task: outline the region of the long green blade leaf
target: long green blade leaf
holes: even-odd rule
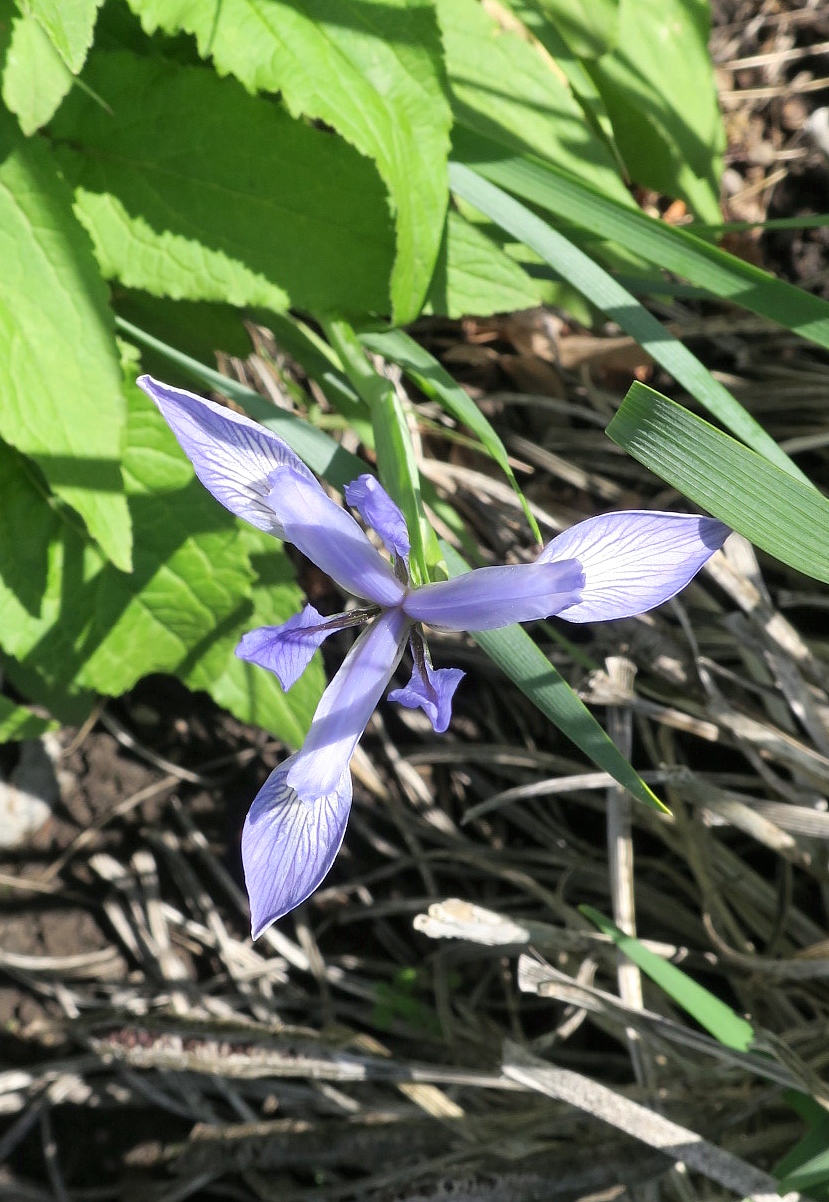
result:
[[[639,301],[592,259],[519,202],[462,164],[453,161],[450,165],[450,185],[454,192],[537,253],[567,281],[640,343],[657,362],[725,425],[759,453],[791,475],[806,480],[800,470],[724,387],[716,381],[709,371],[642,306]]]
[[[599,912],[586,904],[578,908],[605,934],[609,936],[616,946],[653,981],[681,1006],[706,1030],[723,1045],[744,1052],[749,1050],[754,1039],[754,1031],[750,1023],[735,1013],[731,1008],[676,967],[643,946],[639,940],[627,934]]]
[[[662,811],[666,808],[618,750],[613,742],[560,674],[520,626],[512,626],[496,631],[475,633],[472,637],[501,669],[554,724],[599,767],[603,769],[639,800]],[[441,542],[451,577],[469,570],[468,565],[449,544]]]
[[[455,156],[491,182],[607,241],[616,243],[720,297],[769,318],[824,347],[829,347],[829,303],[715,246],[693,232],[653,219],[632,206],[627,207],[556,167],[523,155],[509,154],[500,146],[461,128],[454,135]],[[788,220],[785,225],[827,224],[827,218],[806,218]],[[769,222],[770,228],[779,226],[779,222]]]
[[[829,583],[829,503],[815,488],[797,479],[649,387],[635,382],[607,429],[608,436],[661,478],[777,559],[818,580]]]
[[[436,401],[449,413],[473,432],[493,459],[501,468],[518,496],[530,527],[536,539],[542,541],[538,526],[512,470],[503,442],[476,404],[434,357],[404,331],[398,329],[386,332],[361,334],[360,339],[365,346],[400,366],[423,393]]]

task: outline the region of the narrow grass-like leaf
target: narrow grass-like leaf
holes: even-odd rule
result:
[[[524,155],[511,154],[498,144],[464,129],[457,129],[453,145],[455,157],[493,183],[604,240],[624,247],[659,266],[718,296],[772,320],[829,349],[829,303],[711,244],[698,235],[709,227],[694,226],[691,230],[670,226],[601,193],[595,188],[555,166]],[[785,221],[786,228],[829,224],[829,216],[818,218],[805,217]],[[764,228],[781,228],[782,222],[765,223]],[[745,223],[738,228],[752,228]]]
[[[796,1191],[808,1192],[817,1197],[813,1192],[819,1186],[825,1187],[829,1180],[829,1115],[824,1112],[803,1138],[775,1168],[775,1173],[781,1180],[781,1192]]]
[[[770,554],[807,575],[829,584],[829,501],[812,486],[797,479],[654,390],[636,382],[606,430],[609,437],[666,482]]]
[[[639,800],[664,812],[666,808],[618,750],[613,742],[560,674],[520,626],[513,626],[495,631],[475,633],[472,637],[501,669],[554,724],[599,767],[603,769]],[[441,542],[451,577],[470,570],[462,558],[449,544]]]
[[[323,320],[324,329],[354,387],[360,394],[370,409],[380,481],[403,512],[411,541],[410,567],[414,584],[423,584],[432,577],[431,569],[440,564],[442,559],[436,537],[424,514],[421,494],[420,477],[403,406],[394,385],[371,366],[353,329],[344,320]]]
[[[510,466],[507,452],[499,436],[477,405],[433,356],[402,330],[392,330],[387,332],[362,334],[360,340],[365,346],[400,366],[423,393],[438,403],[449,413],[472,431],[492,458],[501,468],[518,496],[534,537],[541,543],[542,538],[536,521]]]
[[[742,1052],[749,1051],[755,1036],[753,1027],[723,1002],[679,969],[643,946],[637,938],[628,935],[598,911],[587,905],[581,905],[579,910],[614,942],[616,946],[656,984],[695,1019],[698,1023],[723,1045]]]
[[[629,334],[684,387],[730,429],[758,452],[791,474],[805,480],[799,469],[726,389],[716,380],[700,361],[644,308],[638,300],[591,258],[522,204],[463,164],[454,161],[450,165],[450,187],[462,198],[540,255],[561,276]]]

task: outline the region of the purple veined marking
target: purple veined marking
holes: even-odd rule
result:
[[[317,648],[331,632],[352,624],[362,630],[320,701],[304,745],[273,772],[255,798],[243,829],[242,852],[254,937],[309,896],[327,875],[342,842],[353,795],[349,762],[371,714],[387,688],[408,643],[414,660],[409,681],[388,696],[409,708],[420,707],[439,733],[449,725],[454,694],[464,674],[457,668],[434,668],[421,624],[448,631],[482,631],[556,615],[573,622],[603,621],[641,614],[678,594],[731,533],[721,522],[707,516],[649,511],[622,511],[583,520],[552,540],[532,564],[476,569],[450,580],[412,587],[408,571],[409,539],[403,514],[376,479],[365,474],[345,488],[346,499],[379,536],[392,562],[377,550],[354,518],[330,498],[310,471],[279,436],[249,418],[143,375],[137,382],[159,408],[205,487],[230,511],[260,529],[292,542],[343,589],[367,604],[352,612],[325,619],[310,604],[282,625],[250,631],[236,649],[241,658],[274,672],[286,689],[298,680]]]

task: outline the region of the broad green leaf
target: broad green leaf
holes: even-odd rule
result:
[[[557,670],[520,626],[512,626],[501,630],[475,633],[472,637],[504,672],[557,727],[598,766],[606,771],[635,797],[646,804],[664,811],[665,807],[622,755],[613,742]],[[449,544],[441,542],[451,577],[469,570],[468,565]]]
[[[757,451],[799,479],[806,480],[799,469],[760,426],[689,350],[682,344],[631,294],[590,257],[519,202],[461,163],[453,162],[450,166],[450,181],[453,190],[492,220],[539,254],[555,271],[643,346],[658,363],[729,428]]]
[[[390,194],[395,214],[397,252],[391,286],[393,313],[400,324],[412,320],[420,312],[438,252],[447,202],[446,164],[450,115],[444,92],[441,44],[431,0],[219,0],[129,0],[149,33],[159,27],[170,33],[184,30],[195,35],[201,55],[212,57],[220,74],[234,74],[249,90],[279,93],[290,113],[324,121],[362,153],[374,160]]]
[[[25,9],[40,22],[56,49],[71,72],[77,74],[81,69],[92,44],[97,13],[103,0],[25,0]]]
[[[656,984],[724,1046],[743,1052],[750,1051],[755,1035],[753,1027],[722,1001],[674,965],[666,961],[645,947],[634,937],[626,934],[610,920],[588,905],[578,907],[604,934],[609,936],[617,947]]]
[[[443,37],[456,126],[469,128],[516,151],[529,151],[592,182],[599,190],[624,202],[628,196],[611,152],[603,138],[595,133],[571,92],[563,74],[550,59],[518,33],[496,22],[477,0],[436,0]]]
[[[120,567],[128,570],[131,562],[131,528],[120,469],[125,414],[116,344],[106,293],[85,234],[72,213],[71,196],[41,140],[26,140],[11,115],[0,109],[0,232],[3,266],[0,279],[0,436],[36,461],[54,493],[79,513],[107,556]]]
[[[299,592],[291,589],[285,564],[281,590],[269,602],[250,603],[260,584],[240,524],[202,488],[161,415],[134,385],[128,386],[128,434],[124,470],[135,533],[135,561],[132,575],[116,570],[66,518],[66,513],[45,504],[25,459],[0,443],[0,488],[15,523],[14,536],[0,527],[0,643],[11,658],[6,666],[10,679],[28,696],[44,701],[59,717],[75,721],[87,711],[96,692],[117,696],[149,672],[171,672],[200,688],[216,688],[222,700],[243,717],[265,715],[271,729],[293,742],[310,719],[314,701],[315,675],[285,698],[282,716],[264,685],[252,687],[247,698],[231,661],[236,641],[258,620],[257,609],[269,620],[282,610],[282,621],[299,607]],[[27,563],[21,566],[18,545],[25,546]],[[284,560],[275,541],[274,554]],[[265,584],[274,577],[270,567]]]
[[[491,141],[464,131],[455,131],[455,157],[493,183],[608,242],[621,246],[663,269],[676,274],[715,295],[778,322],[829,349],[829,303],[705,241],[687,229],[671,226],[648,216],[632,206],[618,204],[575,177],[528,156],[513,155]]]
[[[165,336],[184,352],[208,362],[215,361],[216,351],[244,358],[251,353],[251,342],[238,310],[228,305],[154,297],[145,292],[117,286],[113,290],[112,305],[119,316],[159,336]],[[150,351],[141,355],[143,370],[177,386],[187,386],[189,378],[184,372],[171,372],[170,363]]]
[[[574,96],[612,152],[620,173],[626,175],[623,160],[616,144],[612,126],[599,90],[585,66],[583,59],[589,55],[580,54],[576,49],[577,45],[585,49],[588,43],[567,26],[566,14],[579,19],[583,13],[565,0],[509,0],[509,7],[537,39],[563,73]],[[585,29],[584,33],[589,37],[597,53],[604,53],[609,46],[609,39],[617,34],[618,0],[600,0],[599,4],[591,7],[591,16],[594,9],[600,13],[604,7],[606,20],[598,31]],[[596,31],[600,33],[601,42],[593,36]],[[613,17],[607,12],[613,9]]]
[[[538,5],[556,27],[578,57],[583,58],[596,58],[613,49],[619,39],[619,16],[620,0],[538,0]]]
[[[72,86],[73,75],[41,24],[32,14],[17,15],[11,22],[11,36],[2,71],[2,98],[7,108],[17,116],[24,134],[30,135],[47,123]],[[6,16],[4,9],[11,8],[10,4],[0,4],[0,15]]]
[[[494,461],[500,466],[520,500],[532,532],[538,541],[542,541],[537,523],[515,478],[506,449],[497,433],[475,403],[433,356],[401,329],[380,333],[361,334],[361,341],[367,348],[397,364],[425,395],[435,400],[449,413],[471,430]]]
[[[725,138],[707,44],[710,25],[709,0],[621,0],[618,45],[609,53],[587,64],[604,100],[620,150],[634,181],[668,195],[682,197],[702,220],[719,220],[719,178]]]
[[[542,298],[541,288],[520,265],[504,253],[487,235],[456,212],[450,211],[447,217],[446,229],[427,298],[426,311],[455,318],[471,315],[487,316],[497,312],[511,312],[537,306]]]
[[[142,59],[124,52],[92,55],[83,78],[112,112],[76,89],[57,114],[52,126],[67,177],[76,189],[78,214],[90,232],[104,274],[130,286],[179,299],[223,301],[236,305],[323,307],[346,312],[388,309],[388,278],[393,255],[393,237],[384,188],[372,165],[339,139],[291,117],[274,102],[249,96],[235,80],[219,80],[209,68],[183,68],[164,60]]]
[[[0,742],[18,741],[37,738],[48,731],[56,729],[58,724],[51,720],[39,717],[27,707],[17,704],[8,698],[0,695]]]
[[[636,382],[606,430],[609,437],[666,482],[770,554],[807,575],[829,584],[829,503],[816,488],[791,475],[653,389]]]
[[[316,656],[287,695],[282,689],[275,675],[265,669],[243,661],[234,654],[240,635],[238,628],[217,641],[183,678],[190,688],[205,688],[217,703],[244,722],[262,727],[297,749],[302,743],[326,683],[320,655]],[[245,631],[266,625],[279,625],[302,608],[303,598],[289,560],[275,539],[239,522],[238,537],[250,560],[256,580],[249,594],[253,609],[244,624]]]

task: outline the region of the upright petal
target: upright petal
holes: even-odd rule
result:
[[[353,517],[327,496],[314,479],[310,480],[290,467],[280,467],[272,473],[268,502],[284,529],[284,537],[294,544],[323,571],[349,592],[384,606],[396,605],[403,596],[404,588],[396,578],[390,565],[370,542]]]
[[[301,801],[286,779],[297,756],[291,756],[271,774],[256,797],[245,821],[242,836],[242,859],[251,912],[252,935],[255,940],[273,922],[298,905],[314,891],[328,873],[342,842],[352,801],[351,778],[347,768],[330,792],[311,801]]]
[[[240,659],[254,663],[271,671],[278,677],[283,690],[288,691],[304,672],[314,653],[326,638],[337,629],[337,625],[326,620],[312,605],[307,604],[301,612],[293,616],[280,626],[268,626],[255,629],[245,634],[240,641],[235,652]]]
[[[322,697],[303,747],[295,758],[287,778],[301,799],[311,801],[334,791],[347,768],[353,752],[401,657],[410,625],[400,609],[394,608],[380,615],[355,643]]]
[[[598,516],[577,524],[555,538],[539,555],[537,563],[549,563],[576,558],[584,569],[585,583],[580,598],[567,608],[561,610],[558,616],[573,622],[601,621],[632,616],[649,610],[674,596],[688,583],[715,551],[722,546],[731,530],[711,517],[656,511],[623,511]]]
[[[578,601],[584,581],[581,565],[572,558],[555,564],[542,563],[477,569],[447,581],[424,586],[409,593],[402,606],[409,617],[448,631],[474,631],[495,629],[511,624],[547,617]]]
[[[400,559],[406,560],[410,551],[410,542],[404,515],[376,478],[368,474],[364,474],[346,486],[344,492],[347,503],[358,511],[364,522],[378,533],[388,551]]]
[[[389,693],[389,700],[396,702],[408,708],[421,708],[427,716],[436,732],[443,733],[447,728],[451,719],[452,699],[459,684],[465,675],[462,670],[453,668],[435,669],[425,656],[420,664],[415,657],[409,683],[402,689],[398,689]]]
[[[193,466],[200,481],[222,505],[257,528],[280,537],[284,534],[281,524],[266,500],[272,487],[268,478],[277,467],[289,465],[308,482],[316,484],[313,475],[282,439],[251,419],[183,390],[166,385],[144,374],[136,382],[157,405]]]

